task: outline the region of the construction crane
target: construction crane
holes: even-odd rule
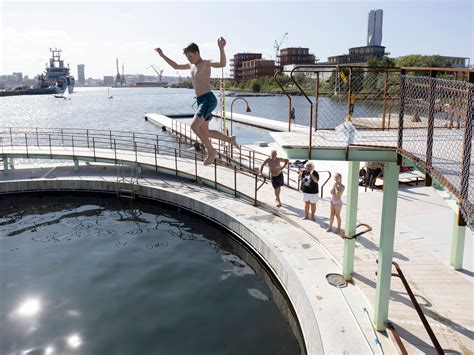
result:
[[[147,69],[151,68],[157,73],[159,80],[160,83],[162,81],[163,71],[164,71],[163,69],[159,70],[159,68],[156,68],[152,63]]]
[[[279,63],[278,54],[281,46],[285,38],[287,37],[288,33],[289,32],[285,32],[285,33],[279,42],[278,43],[275,39],[273,48],[275,49],[275,65],[277,65],[278,67]]]
[[[115,80],[115,86],[123,86],[125,85],[124,66],[123,62],[122,64],[122,75],[120,74],[118,60],[118,56],[116,59],[116,68],[117,72]]]
[[[124,63],[122,63],[122,86],[125,86],[126,84],[125,76],[124,71]]]

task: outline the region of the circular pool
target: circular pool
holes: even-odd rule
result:
[[[100,197],[18,195],[2,197],[0,204],[0,265],[2,271],[0,281],[0,353],[59,354],[298,354],[300,347],[287,322],[273,301],[274,285],[270,289],[261,276],[268,281],[269,277],[254,271],[257,260],[248,263],[250,253],[242,254],[245,249],[231,234],[203,218],[177,208],[151,202]]]

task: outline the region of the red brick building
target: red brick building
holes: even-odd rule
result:
[[[248,61],[242,63],[242,80],[246,80],[245,81],[265,76],[273,76],[277,69],[274,60],[256,59]]]
[[[306,64],[310,65],[316,63],[316,58],[314,54],[309,53],[309,48],[293,47],[288,48],[280,49],[279,61],[279,65],[282,66],[294,64],[298,65],[300,64],[302,65]]]
[[[229,61],[231,62],[230,67],[231,65],[230,73],[233,78],[233,79],[238,81],[243,80],[242,73],[242,64],[243,62],[255,59],[261,59],[263,54],[259,53],[236,53],[238,54],[234,54],[234,57]]]

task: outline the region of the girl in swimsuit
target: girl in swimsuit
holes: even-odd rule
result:
[[[345,187],[341,182],[342,177],[340,173],[336,173],[334,178],[335,182],[330,192],[332,196],[330,205],[330,218],[329,225],[327,229],[327,233],[332,231],[332,226],[335,216],[337,223],[337,227],[336,234],[341,232],[340,226],[341,228],[341,219],[340,215],[343,203],[341,198],[344,191]]]

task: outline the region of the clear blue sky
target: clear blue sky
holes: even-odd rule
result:
[[[282,44],[282,48],[293,46],[309,47],[311,52],[324,61],[330,56],[346,53],[350,47],[366,45],[368,12],[372,9],[384,9],[382,43],[393,57],[409,54],[434,54],[470,57],[474,63],[474,6],[471,0],[426,1],[422,0],[404,1],[224,1],[205,2],[199,1],[144,1],[140,2],[124,1],[48,1],[0,0],[0,74],[10,74],[17,70],[32,77],[42,71],[49,57],[49,47],[57,47],[63,49],[63,58],[70,64],[73,74],[77,76],[77,64],[86,64],[86,77],[98,77],[115,74],[115,57],[125,64],[125,73],[154,74],[151,69],[145,69],[152,63],[165,70],[164,75],[177,75],[152,49],[159,46],[178,63],[187,62],[181,52],[184,46],[193,41],[200,45],[202,56],[207,59],[218,59],[217,37],[224,36],[227,40],[226,52],[229,59],[234,53],[243,51],[260,52],[267,58],[274,57],[273,43],[288,32],[288,36]],[[216,76],[220,73],[216,71],[212,74]],[[227,65],[226,74],[230,71]]]

